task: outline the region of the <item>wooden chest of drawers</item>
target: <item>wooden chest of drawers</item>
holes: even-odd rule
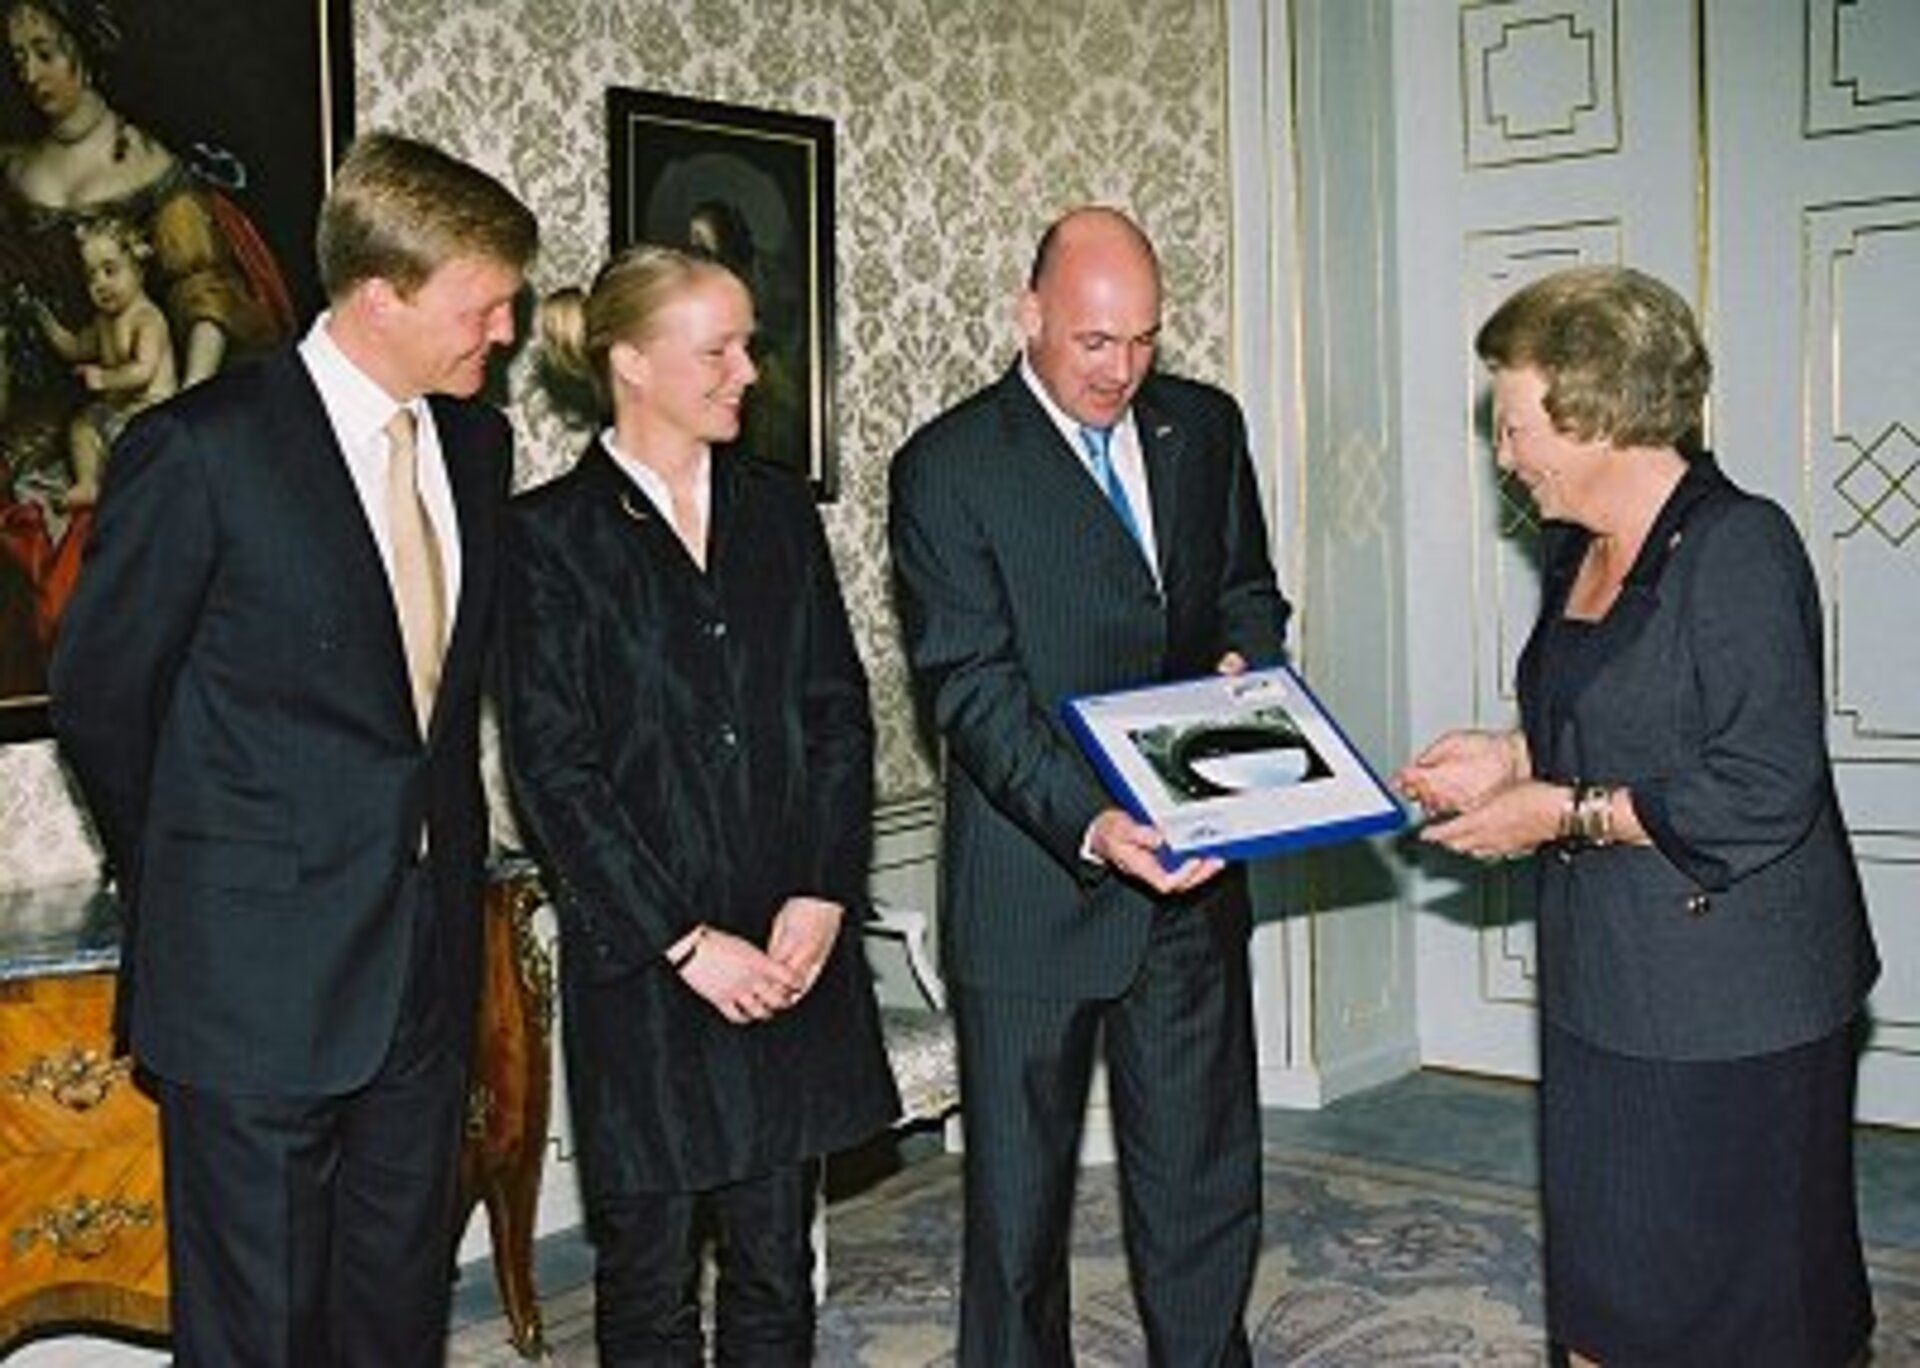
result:
[[[110,1038],[114,984],[110,960],[92,964],[83,956],[69,956],[34,973],[0,978],[0,1349],[34,1326],[93,1322],[156,1335],[166,1329],[166,1277],[157,1114],[151,1101],[136,1087],[125,1062],[111,1059]]]
[[[21,1338],[55,1327],[107,1329],[138,1338],[163,1339],[168,1325],[164,1217],[157,1110],[136,1084],[127,1062],[110,1057],[118,930],[111,899],[91,884],[0,895],[0,1358]],[[516,1347],[529,1358],[541,1352],[540,1312],[532,1276],[532,1221],[541,1181],[551,1085],[549,1039],[553,1010],[552,966],[528,930],[541,893],[531,868],[523,863],[496,870],[484,906],[487,958],[461,1175],[462,1211],[484,1202],[490,1219],[497,1279]]]

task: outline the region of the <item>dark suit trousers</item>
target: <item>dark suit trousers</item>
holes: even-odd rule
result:
[[[414,1368],[440,1365],[444,1357],[454,1231],[455,1173],[466,1083],[433,953],[434,914],[424,870],[408,875],[394,912],[415,922],[409,987],[390,1053],[372,1080],[351,1095],[313,1097],[239,1095],[159,1081],[174,1350],[181,1368]]]
[[[811,1222],[821,1175],[820,1163],[808,1160],[778,1167],[769,1173],[704,1192],[644,1193],[599,1201],[589,1215],[595,1252],[595,1338],[601,1368],[700,1368],[706,1361],[699,1291],[705,1235],[709,1221],[716,1237],[715,1364],[720,1368],[806,1368],[813,1360],[815,1317],[812,1284]]]
[[[1079,1001],[1016,997],[964,986],[952,994],[960,1051],[965,1161],[965,1229],[959,1362],[965,1368],[1056,1368],[1070,1363],[1068,1254],[1078,1150],[1097,1041],[1103,1035],[1118,1152],[1124,1235],[1135,1300],[1147,1332],[1150,1363],[1171,1368],[1241,1365],[1249,1360],[1243,1319],[1260,1238],[1260,1169],[1249,972],[1243,945],[1227,953],[1202,913],[1158,912],[1142,969],[1126,993],[1115,1000]]]

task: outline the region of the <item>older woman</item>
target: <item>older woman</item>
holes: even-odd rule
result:
[[[1481,328],[1475,348],[1492,369],[1497,461],[1530,493],[1546,525],[1541,614],[1519,664],[1520,731],[1447,733],[1397,775],[1400,788],[1434,815],[1424,838],[1478,859],[1537,853],[1541,955],[1543,1178],[1549,1325],[1576,1362],[1651,1368],[1728,1364],[1836,1368],[1864,1351],[1873,1319],[1857,1230],[1850,1131],[1859,1014],[1879,968],[1827,754],[1819,601],[1808,561],[1791,521],[1775,504],[1736,488],[1693,443],[1712,369],[1688,308],[1668,287],[1634,270],[1599,266],[1556,273],[1518,291]]]
[[[716,1333],[719,1362],[805,1365],[813,1343],[809,1232],[820,1157],[882,1131],[898,1112],[854,920],[865,903],[873,754],[868,695],[820,522],[803,479],[727,449],[739,434],[754,317],[746,287],[725,267],[676,250],[645,246],[615,257],[585,296],[566,290],[546,300],[540,319],[547,362],[589,382],[612,419],[569,473],[519,499],[510,518],[505,729],[510,774],[559,910],[568,1073],[596,1271],[596,1336],[603,1364],[701,1363],[700,1219],[712,1218],[718,1247]]]

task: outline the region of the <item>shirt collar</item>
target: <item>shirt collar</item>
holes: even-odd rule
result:
[[[602,429],[599,438],[601,447],[615,463],[643,493],[662,516],[672,521],[672,496],[667,484],[653,469],[624,453],[617,444],[613,427]],[[704,519],[710,513],[712,458],[710,450],[702,455],[697,477],[696,502]]]
[[[1085,462],[1087,458],[1079,433],[1084,425],[1064,410],[1053,398],[1031,364],[1024,349],[1020,352],[1019,367],[1020,376],[1036,400],[1067,442],[1071,450]],[[1123,434],[1131,431],[1134,425],[1133,409],[1130,405],[1111,429],[1116,439],[1124,439]]]
[[[422,416],[423,400],[417,397],[401,405],[342,351],[327,326],[331,313],[323,312],[309,329],[299,349],[344,446],[355,451],[371,443],[399,407],[409,408],[419,420]]]

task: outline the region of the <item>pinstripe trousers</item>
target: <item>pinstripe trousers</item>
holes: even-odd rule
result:
[[[1096,1050],[1104,1050],[1117,1144],[1125,1251],[1152,1364],[1172,1368],[1229,1368],[1249,1362],[1243,1319],[1260,1238],[1260,1164],[1249,972],[1244,937],[1220,936],[1203,911],[1159,908],[1139,973],[1118,998],[1088,1001],[1023,997],[960,984],[952,995],[960,1048],[966,1218],[959,1353],[961,1368],[1061,1368],[1069,1363],[1069,1242],[1078,1152]]]

